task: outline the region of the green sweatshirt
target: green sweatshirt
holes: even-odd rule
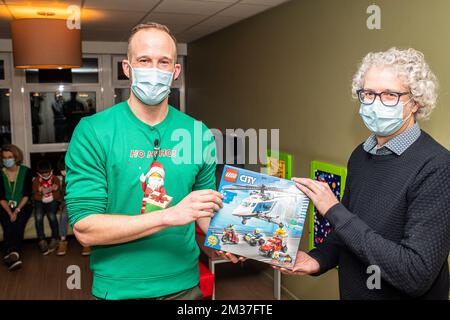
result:
[[[130,109],[127,102],[123,102],[96,114],[82,119],[75,130],[66,155],[67,183],[66,201],[71,225],[92,214],[112,214],[139,215],[142,210],[147,214],[152,214],[152,211],[175,205],[193,190],[208,189],[215,189],[215,171],[216,161],[214,137],[205,125],[170,106],[166,118],[160,123],[152,127],[139,120]],[[195,223],[184,226],[169,228],[143,238],[128,243],[93,247],[90,260],[93,274],[92,295],[105,299],[128,299],[157,297],[181,291],[196,286],[199,282],[198,256],[200,252],[195,240]],[[155,163],[154,142],[157,138],[160,142],[160,149]]]

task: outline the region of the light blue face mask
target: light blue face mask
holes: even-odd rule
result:
[[[3,165],[8,168],[9,168],[13,167],[16,163],[15,159],[13,158],[9,158],[11,159],[3,159]]]
[[[171,72],[161,70],[157,68],[132,68],[130,64],[130,68],[132,71],[132,83],[131,88],[138,99],[143,103],[147,105],[157,105],[163,101],[167,97],[170,92],[170,88],[173,78],[173,73]]]
[[[394,133],[400,129],[403,125],[412,115],[412,113],[405,119],[403,119],[403,109],[405,105],[401,100],[396,106],[388,107],[383,105],[379,99],[376,99],[372,104],[368,105],[361,104],[360,107],[359,113],[363,120],[367,128],[377,136],[388,136]]]

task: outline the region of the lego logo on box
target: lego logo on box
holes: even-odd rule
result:
[[[238,171],[233,169],[227,168],[227,169],[224,176],[224,180],[230,182],[235,182],[237,181]]]

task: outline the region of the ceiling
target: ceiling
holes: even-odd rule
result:
[[[55,18],[68,18],[70,14],[67,10],[70,5],[77,5],[81,10],[81,23],[82,41],[126,41],[131,28],[139,23],[153,21],[165,24],[170,28],[180,42],[190,42],[271,8],[289,0],[64,0],[52,1],[0,0],[0,38],[11,38],[10,29],[10,23],[13,19],[46,17],[38,15],[38,12],[49,13]]]

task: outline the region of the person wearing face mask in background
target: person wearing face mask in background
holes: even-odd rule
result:
[[[32,208],[30,200],[32,193],[32,179],[31,170],[22,164],[23,158],[22,152],[16,145],[3,145],[1,150],[3,167],[1,171],[2,181],[0,184],[0,222],[3,229],[3,237],[5,254],[3,258],[4,263],[10,271],[20,269],[22,265],[22,260],[20,254],[21,244],[23,239],[25,226],[32,212]]]
[[[320,214],[329,221],[333,229],[324,242],[308,253],[299,251],[293,271],[281,269],[287,275],[320,275],[339,265],[340,299],[449,299],[449,269],[447,260],[450,247],[450,152],[420,128],[418,121],[427,119],[436,105],[437,95],[437,79],[425,61],[423,54],[413,49],[403,50],[392,48],[384,52],[369,53],[363,60],[353,79],[352,94],[360,103],[359,114],[372,135],[354,150],[348,162],[348,175],[342,203],[338,202],[327,184],[309,179],[293,178],[299,188],[310,198]]]
[[[53,171],[50,162],[46,160],[40,160],[37,165],[37,177],[34,178],[32,187],[33,191],[33,198],[35,206],[35,223],[38,240],[38,247],[43,255],[47,255],[56,250],[59,236],[58,223],[56,215],[60,201],[62,200],[61,191],[61,186],[59,178],[53,174]],[[49,244],[45,238],[44,227],[44,216],[47,216],[51,230],[51,239]]]

